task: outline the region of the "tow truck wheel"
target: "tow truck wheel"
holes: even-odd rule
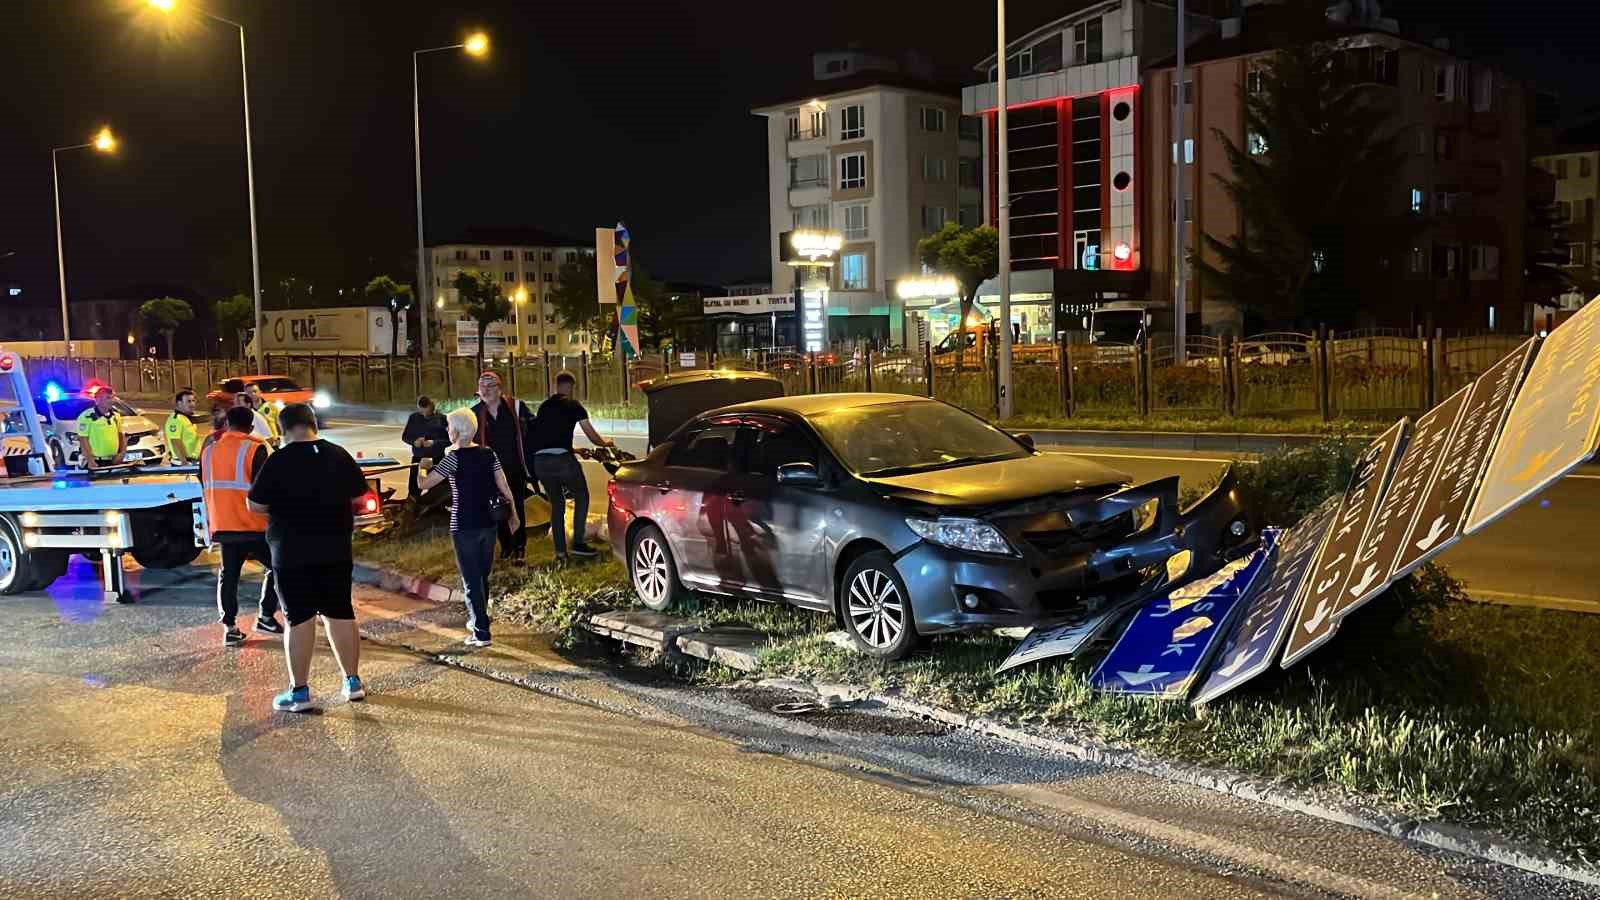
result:
[[[153,569],[167,569],[180,567],[189,564],[199,555],[201,548],[195,545],[191,515],[188,506],[168,506],[157,510],[141,511],[130,516],[133,538],[131,554],[141,567]]]
[[[32,556],[22,545],[19,530],[11,519],[0,516],[0,595],[10,595],[34,589],[34,568]]]

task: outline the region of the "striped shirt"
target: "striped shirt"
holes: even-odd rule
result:
[[[433,466],[432,472],[448,477],[451,489],[450,528],[452,532],[497,527],[489,511],[490,502],[499,492],[494,475],[502,470],[501,463],[493,450],[478,445],[460,449],[452,447],[439,462]]]

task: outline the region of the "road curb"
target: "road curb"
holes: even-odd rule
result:
[[[1424,820],[1348,800],[1327,799],[1243,773],[1153,758],[1134,750],[1114,746],[1069,733],[1047,734],[982,716],[971,715],[857,685],[814,683],[794,678],[774,678],[762,683],[824,698],[835,697],[872,702],[888,710],[933,720],[1042,752],[1053,753],[1104,766],[1130,770],[1172,782],[1186,784],[1289,811],[1534,873],[1600,887],[1600,869],[1567,861],[1544,847],[1512,840],[1498,834],[1434,820]],[[355,581],[441,604],[463,600],[461,592],[427,580],[357,563]],[[683,639],[697,635],[693,630],[672,636],[679,652],[727,665],[728,660],[716,656],[713,644]],[[491,667],[473,665],[471,669],[503,683],[526,686],[523,679]]]
[[[1365,435],[1225,433],[1050,429],[1023,429],[1011,430],[1026,431],[1039,447],[1058,448],[1089,447],[1137,450],[1173,450],[1228,453],[1264,453],[1287,449],[1313,446],[1328,440],[1340,440],[1364,447],[1373,437]]]

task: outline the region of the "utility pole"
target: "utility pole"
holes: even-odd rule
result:
[[[1186,282],[1185,173],[1187,145],[1184,139],[1186,90],[1185,85],[1186,16],[1185,0],[1177,0],[1177,42],[1174,90],[1174,177],[1173,181],[1174,211],[1174,255],[1173,266],[1175,282],[1173,307],[1174,321],[1174,365],[1184,365],[1186,361],[1187,313],[1186,300]]]
[[[997,192],[999,260],[998,269],[1000,303],[999,346],[997,357],[998,417],[1003,421],[1012,416],[1012,340],[1009,287],[1010,254],[1008,129],[1006,88],[1007,82],[1007,54],[1005,0],[997,0]],[[964,348],[957,351],[964,354]]]

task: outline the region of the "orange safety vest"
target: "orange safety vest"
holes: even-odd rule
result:
[[[264,533],[268,523],[266,517],[248,510],[245,500],[255,474],[252,470],[257,448],[265,445],[263,439],[228,430],[202,450],[203,491],[209,539],[214,541],[217,532],[247,532]]]

